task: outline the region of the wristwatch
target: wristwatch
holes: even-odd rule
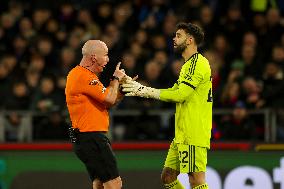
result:
[[[111,78],[111,82],[113,80],[118,80],[119,82],[119,78],[118,77],[113,75]]]

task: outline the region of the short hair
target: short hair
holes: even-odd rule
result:
[[[176,27],[178,31],[180,29],[181,29],[185,31],[187,34],[192,35],[197,45],[199,45],[203,42],[204,38],[204,33],[202,29],[198,26],[194,24],[190,23],[180,22],[182,23],[178,23]]]

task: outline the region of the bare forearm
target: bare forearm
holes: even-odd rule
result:
[[[116,104],[121,101],[124,97],[124,93],[123,95],[119,90],[118,88],[117,97],[115,101],[115,105]]]
[[[109,87],[108,85],[108,93],[106,97],[105,102],[109,108],[110,107],[113,106],[116,102],[118,95],[118,90],[119,84],[118,80],[112,80],[110,83]]]

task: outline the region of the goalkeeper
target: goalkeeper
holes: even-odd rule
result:
[[[184,188],[176,177],[181,173],[187,173],[189,176],[189,182],[192,189],[209,189],[205,180],[205,176],[207,160],[207,152],[210,147],[210,143],[212,120],[212,91],[211,70],[208,60],[198,52],[197,48],[202,42],[204,38],[204,32],[197,26],[190,23],[178,23],[177,30],[174,39],[174,48],[175,52],[180,53],[185,61],[177,81],[172,88],[166,89],[157,89],[144,86],[133,80],[127,80],[122,86],[126,96],[137,96],[147,98],[151,98],[168,102],[172,102],[176,103],[175,123],[175,137],[170,146],[165,162],[161,177],[166,189],[180,189]]]

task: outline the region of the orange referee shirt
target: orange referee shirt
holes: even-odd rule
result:
[[[83,67],[78,65],[70,71],[67,77],[67,81],[65,91],[67,105],[70,116],[72,123],[72,128],[78,128],[82,132],[104,131],[108,131],[109,123],[109,117],[108,113],[107,108],[103,103],[107,95],[108,91],[99,80],[97,76],[94,73]]]

